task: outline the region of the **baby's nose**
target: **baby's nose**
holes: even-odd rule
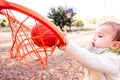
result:
[[[94,37],[93,40],[94,41],[97,39]]]

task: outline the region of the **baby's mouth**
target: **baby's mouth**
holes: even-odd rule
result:
[[[95,43],[93,42],[91,42],[92,46],[95,47]]]

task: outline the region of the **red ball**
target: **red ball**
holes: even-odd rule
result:
[[[31,35],[33,41],[35,45],[39,46],[40,47],[45,46],[43,45],[50,47],[54,46],[57,42],[58,40],[57,36],[45,26],[39,23],[38,22],[37,26],[35,26],[32,28]]]

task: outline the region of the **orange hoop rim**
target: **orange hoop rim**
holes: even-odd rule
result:
[[[18,61],[25,60],[25,61],[28,65],[33,66],[37,65],[39,62],[42,66],[43,68],[43,70],[48,62],[48,57],[51,56],[51,55],[57,46],[60,47],[64,46],[65,44],[65,39],[63,35],[58,27],[47,19],[34,11],[23,6],[15,3],[4,1],[6,0],[0,0],[1,4],[0,2],[0,14],[1,14],[7,17],[8,21],[9,22],[12,33],[12,36],[13,44],[10,50],[10,54],[12,58],[16,58]],[[43,44],[42,47],[38,47],[33,43],[32,39],[37,37],[33,37],[29,35],[32,33],[30,33],[32,29],[25,24],[25,21],[29,20],[31,18],[33,19],[35,24],[40,23],[47,28],[48,28],[48,30],[52,32],[57,36],[58,40],[54,45],[54,46],[48,48],[48,47]],[[15,17],[14,12],[15,10],[16,12],[21,13],[21,14],[26,16],[22,21],[17,18],[17,14]],[[31,62],[31,57],[33,62],[34,63],[29,63],[29,59]],[[35,55],[35,59],[34,57]],[[28,31],[25,31],[26,30]]]
[[[0,0],[1,4],[0,2],[0,10],[5,9],[9,9],[17,11],[21,13],[29,16],[33,18],[44,25],[49,29],[55,34],[56,34],[56,35],[59,39],[60,40],[60,44],[59,47],[61,47],[65,45],[65,39],[63,35],[59,29],[58,30],[57,26],[41,15],[34,11],[21,5],[14,3],[3,0]],[[2,13],[1,11],[0,13]]]

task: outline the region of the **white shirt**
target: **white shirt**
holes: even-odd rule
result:
[[[98,74],[100,78],[100,80],[120,80],[120,56],[117,55],[109,52],[104,52],[101,54],[93,54],[85,48],[81,48],[77,45],[71,42],[69,42],[64,48],[63,50],[67,53],[72,57],[74,58],[81,64],[85,67],[91,70],[98,72],[100,74]],[[93,79],[91,80],[95,80],[97,79]]]

